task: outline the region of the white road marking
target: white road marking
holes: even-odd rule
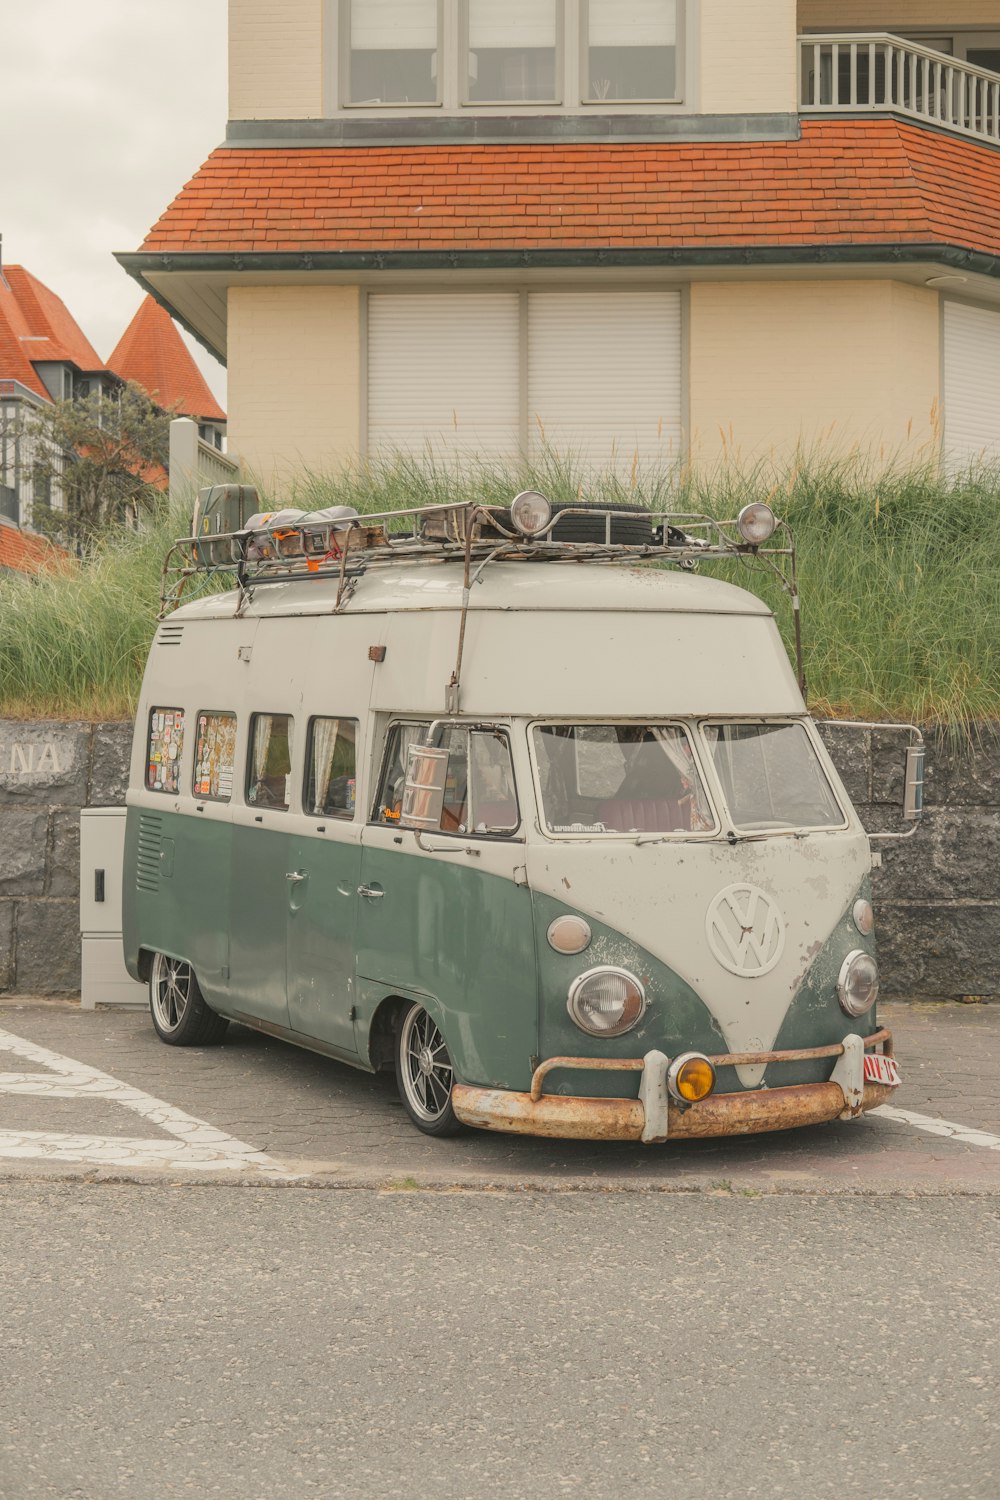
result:
[[[1000,1136],[973,1128],[887,1105],[882,1105],[871,1111],[870,1116],[881,1116],[911,1125],[918,1129],[966,1144],[977,1146],[991,1150],[1000,1150]]]
[[[30,1158],[117,1166],[168,1165],[176,1169],[187,1166],[203,1170],[256,1170],[274,1179],[293,1180],[298,1176],[262,1151],[138,1089],[92,1067],[39,1046],[0,1029],[0,1050],[49,1070],[44,1073],[0,1072],[0,1092],[32,1097],[98,1099],[122,1105],[175,1139],[139,1139],[28,1131],[0,1131],[0,1158]]]

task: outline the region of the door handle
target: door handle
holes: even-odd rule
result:
[[[287,882],[294,884],[307,880],[308,876],[305,872],[300,871],[286,873],[285,877]]]
[[[363,897],[374,900],[382,899],[385,893],[384,890],[363,885],[358,887],[358,894]]]

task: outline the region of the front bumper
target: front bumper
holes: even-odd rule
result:
[[[714,1066],[757,1065],[830,1057],[834,1062],[833,1078],[825,1083],[752,1090],[712,1096],[683,1110],[665,1092],[666,1057],[654,1051],[639,1059],[552,1058],[538,1067],[528,1093],[455,1084],[451,1101],[458,1119],[469,1126],[502,1132],[572,1139],[642,1141],[648,1143],[666,1140],[756,1134],[855,1117],[887,1101],[894,1087],[862,1080],[863,1052],[880,1050],[892,1056],[892,1034],[884,1029],[867,1038],[849,1037],[834,1046],[796,1051],[715,1055]],[[543,1094],[545,1076],[555,1069],[636,1071],[642,1074],[638,1098],[602,1098]]]

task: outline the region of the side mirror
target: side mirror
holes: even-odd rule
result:
[[[423,831],[440,829],[450,751],[445,748],[437,748],[414,744],[409,747],[399,822],[398,826]]]
[[[903,816],[906,821],[915,822],[921,818],[923,811],[924,772],[925,750],[924,744],[907,747],[905,759],[905,775],[903,809]]]

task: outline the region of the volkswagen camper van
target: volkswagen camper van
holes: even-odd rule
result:
[[[208,1045],[235,1021],[365,1070],[394,1069],[403,1103],[417,1129],[440,1136],[464,1126],[553,1136],[650,1142],[767,1131],[857,1116],[888,1098],[899,1079],[890,1033],[878,1024],[869,841],[812,719],[771,611],[756,595],[710,574],[714,564],[766,568],[798,606],[792,537],[766,506],[750,506],[733,522],[582,504],[560,507],[529,493],[504,508],[469,502],[374,517],[346,511],[223,520],[217,495],[202,502],[194,535],[175,545],[164,572],[164,608],[150,652],[135,729],[127,818],[124,924],[128,972],[149,985],[152,1022],[164,1043]],[[906,751],[910,828],[919,812],[922,749]]]

